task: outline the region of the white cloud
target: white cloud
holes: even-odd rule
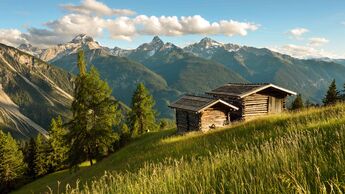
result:
[[[284,45],[280,47],[275,47],[269,48],[272,50],[281,53],[289,55],[294,57],[303,59],[314,58],[321,58],[325,57],[334,58],[342,58],[342,57],[338,55],[331,52],[328,52],[322,49],[312,48],[314,47],[303,46],[291,44],[287,44],[289,45]]]
[[[189,16],[183,16],[179,18],[176,16],[163,16],[159,17],[153,16],[140,15],[133,19],[133,20],[137,28],[137,34],[155,35],[176,36],[180,35],[195,34],[211,35],[214,34],[221,34],[229,36],[239,35],[243,36],[247,35],[248,31],[254,31],[258,29],[259,25],[251,23],[240,22],[231,20],[223,20],[216,22],[211,23],[199,15]]]
[[[15,29],[0,29],[0,43],[1,43],[12,46],[17,46],[23,43],[27,43],[27,40],[23,37],[21,32],[19,30]]]
[[[329,42],[329,40],[325,38],[321,37],[312,37],[314,38],[310,38],[309,41],[308,45],[314,47],[320,46]]]
[[[288,33],[295,38],[299,38],[304,34],[308,32],[309,32],[309,30],[305,28],[293,28],[295,29],[291,29]]]
[[[109,16],[114,15],[131,15],[135,14],[135,12],[131,10],[127,9],[113,9],[109,7],[101,2],[94,0],[85,0],[83,1],[82,1],[81,5],[71,5],[73,4],[62,5],[62,7],[66,10],[76,13],[82,14],[103,16],[105,15]]]
[[[64,16],[62,18],[48,22],[43,25],[47,28],[28,28],[28,32],[22,35],[27,41],[34,45],[44,47],[61,43],[71,40],[75,36],[82,33],[95,37],[101,37],[106,29],[109,32],[110,38],[115,39],[132,40],[134,37],[142,35],[154,35],[175,36],[193,34],[199,34],[208,35],[221,34],[229,36],[239,35],[243,36],[247,35],[249,31],[254,31],[258,29],[259,25],[251,23],[240,22],[231,20],[223,20],[211,23],[199,15],[182,17],[172,16],[159,16],[161,17],[141,15],[134,17],[121,16],[113,19],[106,19],[102,17],[96,16],[72,13]]]
[[[62,43],[69,41],[74,37],[79,34],[84,33],[82,34],[87,34],[94,37],[99,37],[102,35],[105,24],[105,20],[97,16],[93,16],[77,14],[68,14],[57,20],[50,21],[44,24],[47,27],[43,29],[41,28],[29,28],[27,33],[23,34],[23,37],[29,42],[34,45],[44,47],[57,44]]]
[[[110,20],[110,19],[106,21],[106,25],[110,35],[110,38],[115,39],[121,39],[130,41],[136,34],[136,28],[134,22],[130,18],[126,17],[120,17],[113,20]]]
[[[231,20],[223,20],[211,22],[199,15],[178,17],[176,16],[149,16],[145,15],[131,16],[123,16],[135,13],[130,10],[124,10],[114,9],[96,0],[83,0],[80,5],[63,5],[63,8],[71,12],[58,19],[46,22],[43,28],[29,27],[26,33],[21,33],[17,31],[17,35],[3,38],[1,39],[7,39],[15,44],[14,38],[18,42],[26,41],[36,46],[44,47],[66,42],[70,40],[75,36],[82,33],[96,38],[104,35],[104,31],[107,31],[111,39],[121,39],[131,41],[135,36],[146,35],[152,35],[175,36],[195,34],[210,35],[219,35],[236,36],[234,35],[246,36],[248,32],[257,30],[260,25],[248,22],[242,22]],[[114,16],[115,15],[123,15],[121,16]]]

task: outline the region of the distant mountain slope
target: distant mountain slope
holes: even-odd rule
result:
[[[320,103],[323,96],[332,79],[336,79],[339,83],[343,84],[345,81],[345,76],[342,75],[345,73],[345,67],[333,62],[329,62],[318,60],[304,60],[295,58],[275,52],[265,48],[259,48],[220,43],[208,38],[204,38],[199,42],[185,47],[184,50],[197,56],[200,56],[225,65],[229,69],[237,73],[250,82],[271,82],[291,89],[303,94],[304,98],[307,98],[315,102]]]
[[[132,95],[136,86],[140,82],[144,82],[155,98],[157,102],[156,107],[162,117],[173,117],[172,112],[168,107],[169,103],[183,93],[190,92],[195,92],[199,93],[225,83],[230,82],[246,82],[243,78],[236,73],[226,68],[221,64],[195,56],[185,52],[180,48],[170,43],[165,43],[158,37],[154,37],[151,42],[140,45],[137,49],[131,50],[110,50],[104,47],[89,47],[88,45],[98,45],[90,38],[80,35],[68,43],[59,45],[58,48],[65,48],[73,42],[74,47],[78,40],[86,39],[90,41],[82,41],[77,45],[72,52],[57,54],[56,58],[52,58],[50,62],[55,65],[73,73],[77,73],[76,58],[76,51],[82,47],[85,51],[88,64],[92,64],[97,68],[101,75],[101,77],[107,81],[113,90],[113,95],[127,104],[130,104]],[[113,56],[117,53],[119,56]],[[127,56],[126,58],[120,56]]]
[[[171,116],[171,112],[167,106],[168,102],[177,97],[177,91],[169,89],[165,80],[159,75],[153,72],[142,64],[133,61],[126,58],[114,56],[110,54],[107,50],[101,49],[85,50],[86,59],[89,65],[94,65],[99,72],[102,78],[106,80],[113,91],[113,95],[119,100],[125,102],[128,106],[131,102],[131,98],[138,83],[143,82],[150,90],[153,94],[157,102],[157,106],[162,116]],[[76,59],[77,57],[75,52],[53,61],[53,64],[66,70],[74,73],[78,73],[77,68]]]
[[[193,92],[198,93],[206,91],[225,83],[230,82],[247,82],[241,76],[219,63],[201,58],[187,53],[180,48],[170,43],[166,43],[155,49],[155,53],[151,56],[142,61],[143,64],[160,75],[167,80],[168,86],[182,92]],[[157,42],[156,36],[151,43]]]
[[[336,59],[332,62],[338,63],[344,65],[345,65],[345,59]]]
[[[38,133],[46,134],[45,128],[49,126],[52,117],[59,115],[65,117],[69,115],[69,107],[73,99],[71,95],[72,91],[72,85],[71,83],[72,75],[60,69],[50,65],[30,55],[8,46],[0,44],[0,73],[1,77],[0,82],[1,86],[0,95],[0,123],[5,130],[10,131],[15,137],[27,137],[34,136]]]
[[[250,47],[243,47],[237,51],[229,53],[220,51],[215,53],[211,60],[217,61],[223,64],[237,72],[251,82],[272,82],[291,89],[303,94],[303,96],[310,99],[315,102],[320,103],[322,98],[326,91],[332,79],[336,79],[340,83],[345,83],[345,78],[343,75],[345,71],[345,67],[336,63],[312,60],[304,60],[298,59],[285,55],[271,51],[267,49],[261,49]]]

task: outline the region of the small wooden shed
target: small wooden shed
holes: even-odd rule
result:
[[[175,102],[172,103],[169,107],[176,109],[176,124],[179,132],[197,131],[199,130],[203,131],[207,131],[214,128],[224,127],[230,124],[231,121],[230,114],[233,111],[238,110],[238,108],[220,99],[216,99],[211,97],[206,97],[190,95],[186,95],[181,98]]]
[[[285,104],[287,96],[296,95],[296,93],[287,89],[280,87],[270,83],[244,84],[242,83],[230,83],[219,87],[211,91],[206,93],[213,96],[213,97],[221,99],[239,108],[238,111],[232,112],[231,117],[234,119],[240,119],[244,120],[252,118],[259,116],[270,114],[279,113],[283,112],[286,108]]]

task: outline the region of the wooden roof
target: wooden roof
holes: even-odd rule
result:
[[[241,98],[248,96],[255,93],[259,92],[268,88],[272,88],[278,90],[287,94],[288,95],[296,95],[296,93],[287,89],[280,87],[270,83],[257,83],[253,84],[233,83],[228,83],[213,90],[209,92],[205,92],[208,94],[217,94],[233,96]]]
[[[218,103],[221,103],[233,109],[238,110],[238,108],[222,100],[213,98],[211,97],[206,97],[190,95],[185,95],[178,100],[172,103],[171,103],[169,107],[173,108],[186,110],[196,112],[201,112],[206,109]]]

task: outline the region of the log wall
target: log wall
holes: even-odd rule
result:
[[[283,112],[286,108],[285,103],[286,96],[276,94],[272,92],[272,93],[265,91],[265,93],[259,93],[253,94],[242,99],[230,96],[224,95],[214,95],[214,96],[223,100],[239,108],[239,111],[232,111],[230,115],[231,115],[231,119],[236,120],[246,120],[260,116],[270,114]]]
[[[207,131],[211,129],[216,128],[224,127],[230,124],[230,115],[228,114],[230,110],[228,107],[221,105],[215,105],[215,106],[208,108],[200,113],[197,113],[180,109],[176,109],[176,123],[178,130],[178,132],[198,131],[198,130]]]
[[[207,131],[214,128],[218,128],[223,127],[230,124],[230,119],[228,113],[230,111],[221,107],[213,107],[205,110],[201,113],[201,130],[203,131]]]
[[[200,130],[201,129],[200,114],[198,113],[187,111],[179,109],[176,109],[176,124],[179,132],[184,132]]]
[[[251,117],[255,117],[268,114],[268,101],[269,97],[265,95],[257,94],[253,94],[251,95],[246,97],[242,99],[243,107],[242,113],[242,117],[245,119],[247,119]]]
[[[230,112],[230,121],[239,120],[243,119],[242,118],[242,114],[243,104],[241,99],[235,97],[224,95],[220,95],[216,94],[218,95],[214,95],[214,97],[219,98],[226,102],[235,106],[240,109],[236,111],[234,110]]]

